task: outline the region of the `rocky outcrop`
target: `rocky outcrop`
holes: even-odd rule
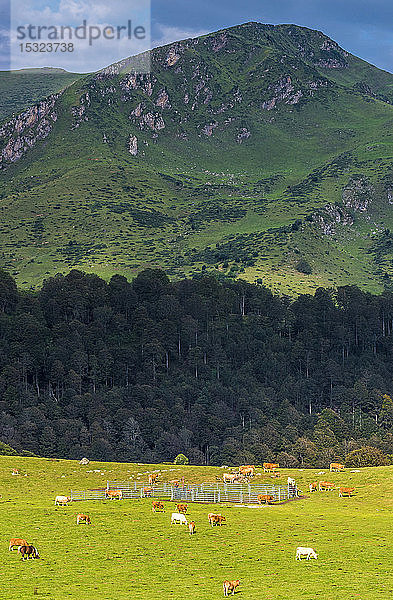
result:
[[[330,69],[340,69],[348,67],[348,62],[346,58],[349,54],[343,50],[337,43],[329,39],[323,40],[320,50],[320,57],[314,64],[319,67]]]
[[[247,128],[243,127],[238,134],[236,138],[237,143],[241,144],[244,140],[248,139],[251,135],[251,133]]]
[[[167,109],[171,108],[171,105],[169,101],[169,96],[166,90],[162,89],[159,93],[158,97],[156,101],[156,106],[161,108],[163,109]]]
[[[130,154],[134,156],[136,156],[138,153],[138,141],[136,136],[131,134],[130,135],[128,145],[128,149]]]
[[[173,47],[172,49],[171,47],[166,57],[166,64],[169,68],[173,66],[178,62],[180,58],[180,54],[175,51],[177,50]]]
[[[313,222],[320,228],[325,235],[333,235],[336,231],[336,225],[339,224],[346,226],[351,226],[354,222],[352,215],[348,211],[337,205],[329,204],[324,207],[323,212],[319,212],[313,215],[312,218]]]
[[[161,114],[157,112],[147,111],[145,105],[140,102],[130,114],[130,118],[141,130],[148,129],[152,131],[157,132],[165,128],[165,123],[163,118]]]
[[[213,123],[206,124],[203,128],[202,131],[206,136],[211,137],[215,128],[219,125],[218,124],[217,122],[213,122]]]
[[[130,73],[121,79],[119,84],[121,89],[123,93],[122,97],[122,101],[126,101],[133,98],[133,91],[138,90],[142,91],[149,99],[152,96],[154,87],[157,81],[156,77],[150,73],[146,74]]]
[[[216,53],[223,49],[227,44],[228,40],[228,34],[226,31],[222,32],[221,32],[214,36],[208,38],[211,49]]]
[[[60,95],[60,93],[51,96],[28,109],[16,117],[5,123],[0,130],[0,143],[2,146],[0,157],[0,168],[3,169],[9,164],[19,160],[25,153],[39,142],[48,136],[58,116],[56,108],[56,102]]]
[[[262,103],[262,108],[269,111],[275,108],[280,103],[284,101],[287,104],[297,104],[303,95],[302,91],[300,89],[296,91],[290,75],[286,75],[279,79],[277,83],[269,86],[268,90],[274,93],[272,97]]]
[[[363,212],[367,211],[369,203],[372,201],[375,195],[375,190],[373,186],[365,177],[360,176],[358,177],[353,177],[344,189],[342,193],[342,200],[345,207],[357,211]]]
[[[80,97],[80,106],[75,106],[71,108],[71,113],[74,118],[71,127],[72,130],[78,128],[83,121],[88,121],[88,116],[86,112],[86,108],[90,106],[91,102],[89,92],[87,92]]]

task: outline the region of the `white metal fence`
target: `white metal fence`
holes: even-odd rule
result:
[[[211,503],[227,502],[236,503],[258,503],[257,495],[271,495],[277,503],[296,497],[298,493],[297,486],[288,485],[240,484],[206,483],[198,485],[187,485],[176,487],[168,483],[149,485],[148,483],[108,481],[106,488],[100,489],[79,491],[71,490],[71,500],[105,500],[105,490],[121,490],[123,499],[138,499],[146,497],[165,499],[176,501]]]

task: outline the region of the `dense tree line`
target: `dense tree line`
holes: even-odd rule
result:
[[[96,276],[75,270],[46,280],[39,292],[19,291],[12,277],[0,271],[0,440],[13,447],[48,456],[145,461],[169,461],[182,451],[193,463],[236,464],[278,460],[283,466],[324,465],[331,460],[345,460],[346,454],[363,446],[377,448],[385,454],[393,454],[393,294],[387,292],[376,297],[351,286],[318,291],[293,299],[275,296],[265,287],[241,282],[222,281],[206,276],[171,283],[163,271],[149,269],[140,273],[131,283],[117,274],[108,283]]]

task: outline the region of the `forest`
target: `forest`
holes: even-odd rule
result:
[[[131,282],[116,274],[107,282],[95,275],[76,270],[47,279],[39,291],[19,290],[11,275],[0,270],[0,441],[20,451],[30,451],[40,456],[125,461],[156,462],[172,461],[178,453],[184,453],[193,464],[226,465],[275,461],[286,467],[326,466],[332,460],[347,460],[367,451],[377,465],[393,461],[393,293],[387,291],[377,297],[352,286],[316,290],[315,294],[291,298],[273,295],[266,287],[204,275],[173,282],[160,269],[145,269]]]

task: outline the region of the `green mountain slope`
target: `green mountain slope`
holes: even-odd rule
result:
[[[144,266],[162,266],[174,277],[207,269],[262,282],[290,294],[324,285],[356,283],[376,292],[389,284],[392,267],[389,230],[393,225],[392,138],[393,104],[393,76],[347,53],[322,33],[291,25],[274,26],[250,23],[199,38],[180,42],[152,51],[152,74],[135,76],[131,59],[82,79],[6,124],[0,132],[3,173],[0,238],[3,250],[1,265],[11,271],[22,285],[39,284],[46,275],[76,267],[108,276],[118,271],[129,276]]]
[[[36,69],[26,69],[18,71],[0,71],[0,122],[21,111],[27,108],[33,103],[38,101],[53,93],[57,93],[83,76],[77,73],[70,73],[61,69],[49,68],[38,68]]]

